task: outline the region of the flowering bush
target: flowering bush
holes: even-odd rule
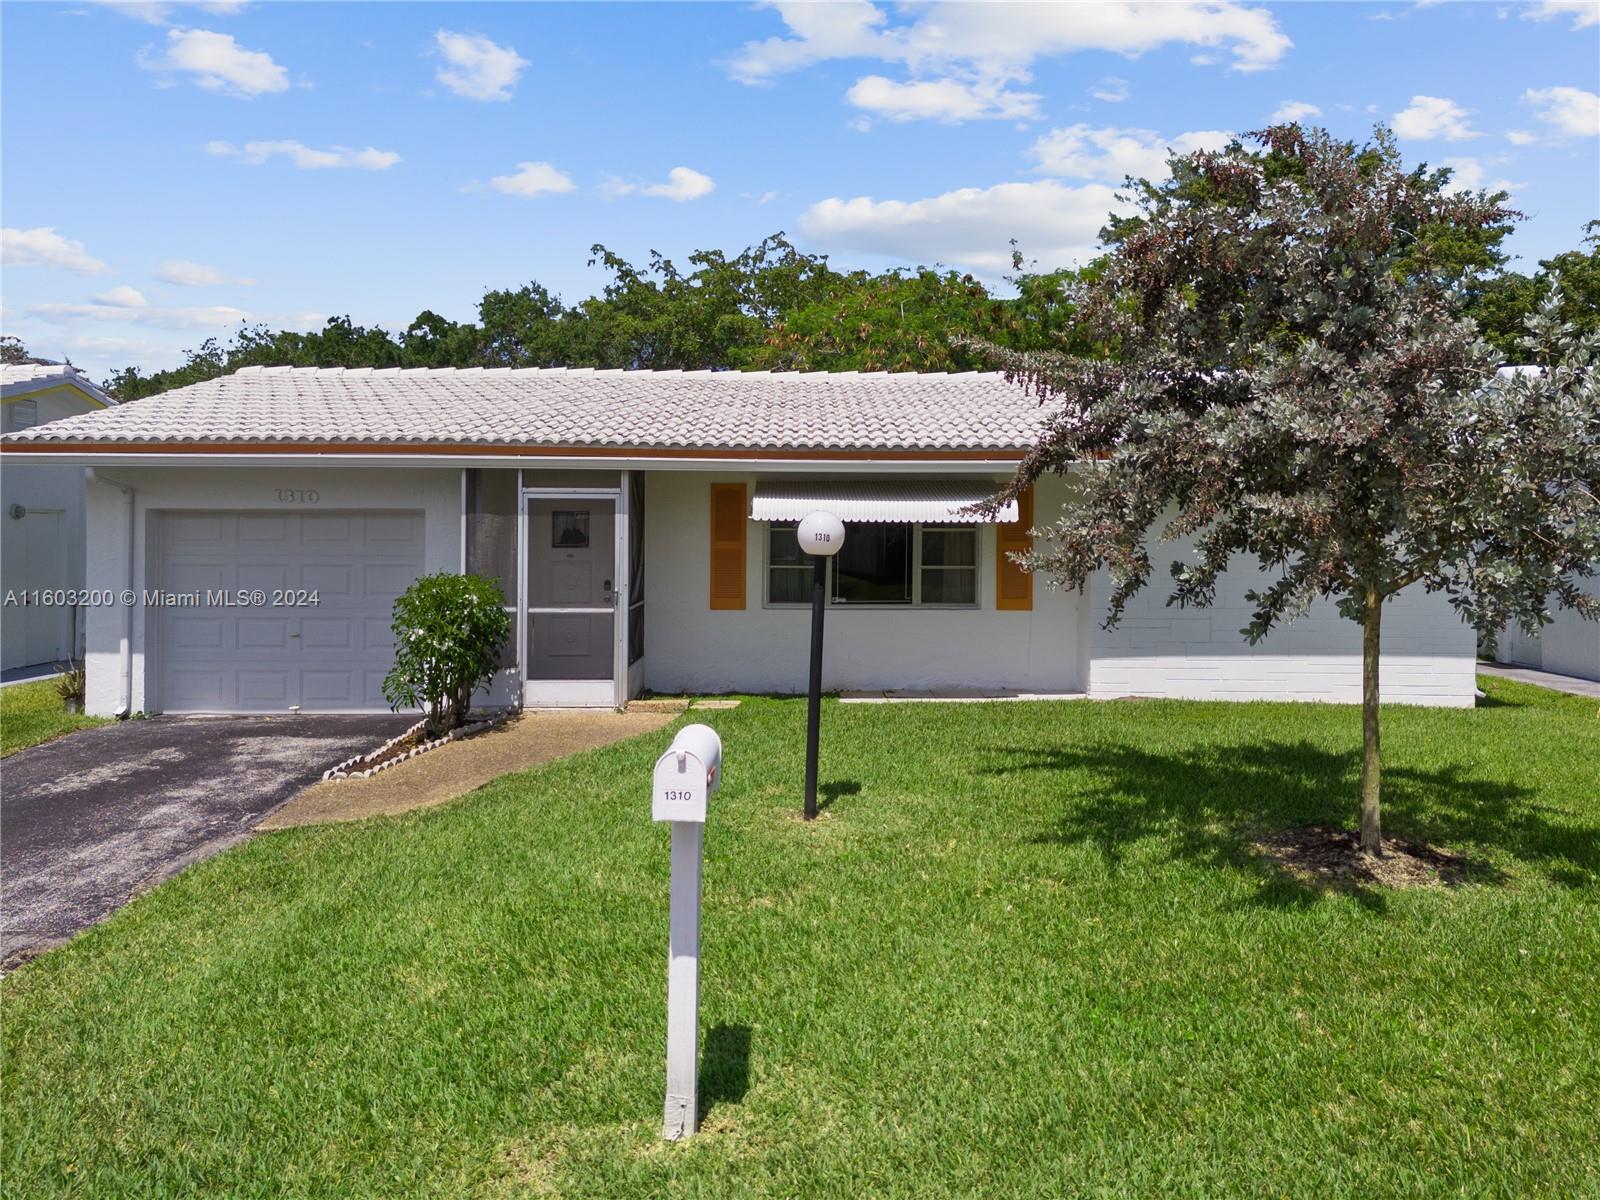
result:
[[[394,603],[392,628],[396,638],[395,663],[383,682],[384,695],[393,708],[418,707],[426,710],[426,736],[437,737],[464,723],[475,687],[491,678],[499,666],[501,652],[512,628],[503,593],[494,581],[480,576],[443,572],[417,579]]]

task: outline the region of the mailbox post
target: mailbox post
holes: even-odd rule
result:
[[[718,733],[703,724],[692,724],[679,731],[669,749],[658,758],[653,772],[652,819],[671,823],[671,859],[666,1076],[663,1138],[680,1141],[694,1132],[697,1112],[697,1086],[700,924],[704,826],[708,799],[720,786],[722,748]]]
[[[797,538],[801,549],[813,557],[812,618],[808,702],[805,789],[803,815],[808,822],[816,817],[817,766],[820,728],[820,710],[827,561],[843,547],[845,527],[838,517],[825,511],[816,511],[798,523]]]

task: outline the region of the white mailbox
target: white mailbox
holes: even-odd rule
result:
[[[706,823],[708,797],[719,787],[722,751],[720,738],[714,730],[702,724],[691,724],[680,730],[669,749],[657,760],[653,774],[652,816],[655,821]]]

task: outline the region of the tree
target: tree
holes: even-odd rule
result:
[[[1105,566],[1112,578],[1108,625],[1153,576],[1150,539],[1192,539],[1192,555],[1171,565],[1170,604],[1209,606],[1231,558],[1254,555],[1268,577],[1247,595],[1255,610],[1242,635],[1254,642],[1322,597],[1362,628],[1361,846],[1381,855],[1379,671],[1382,606],[1407,586],[1439,592],[1486,637],[1510,620],[1537,627],[1554,601],[1600,619],[1600,605],[1575,585],[1600,563],[1600,342],[1558,321],[1554,300],[1529,328],[1547,372],[1498,378],[1499,356],[1462,312],[1467,300],[1460,249],[1516,217],[1496,197],[1441,188],[1436,173],[1404,170],[1388,132],[1361,148],[1292,125],[1249,135],[1265,154],[1236,147],[1173,159],[1175,184],[1142,192],[1135,221],[1122,223],[1101,274],[1068,289],[1080,319],[1113,354],[1079,355],[983,348],[989,358],[1056,408],[1005,493],[1011,497],[1044,472],[1073,473],[1069,501],[1026,564],[1074,587]]]
[[[1524,322],[1552,294],[1555,279],[1562,281],[1559,291],[1559,317],[1581,333],[1600,329],[1600,219],[1586,224],[1585,249],[1568,251],[1540,261],[1538,270],[1532,277],[1510,271],[1484,280],[1471,299],[1469,311],[1487,338],[1508,362],[1516,362],[1523,352]]]

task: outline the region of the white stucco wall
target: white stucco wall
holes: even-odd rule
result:
[[[0,462],[0,596],[7,592],[51,588],[81,590],[85,579],[85,537],[83,467],[18,465],[7,455]],[[73,652],[70,612],[63,608],[24,614],[14,607],[0,613],[0,667],[11,668],[64,657]],[[35,402],[38,426],[97,408],[74,387],[59,387],[31,393],[20,398]],[[44,543],[28,537],[28,523],[48,521],[53,532]],[[30,540],[35,551],[50,548],[44,561],[30,561]],[[4,429],[12,432],[11,409],[14,401],[6,401]],[[10,516],[15,505],[21,505],[30,515],[17,519]],[[39,649],[47,640],[57,646],[41,659]],[[48,632],[36,628],[39,621],[47,623]],[[81,644],[85,632],[80,628],[78,638]]]
[[[1592,680],[1600,680],[1600,622],[1590,621],[1567,609],[1557,608],[1552,614],[1552,622],[1532,636],[1513,626],[1502,633],[1498,642],[1498,656],[1504,662]],[[1600,596],[1600,577],[1580,581],[1580,585],[1588,595]]]
[[[347,509],[423,510],[424,514],[424,571],[460,570],[460,471],[454,468],[395,469],[342,467],[319,469],[118,468],[100,468],[97,475],[133,486],[136,500],[134,524],[135,594],[157,586],[153,537],[158,535],[160,514],[175,510],[230,511],[238,510],[309,511]],[[127,587],[127,518],[123,493],[98,480],[87,487],[88,531],[87,589],[120,591]],[[123,629],[123,609],[115,605],[88,610],[87,707],[89,712],[108,716],[121,707],[120,643]],[[156,615],[139,604],[133,610],[132,711],[158,711],[155,663],[147,663],[146,648],[154,633]],[[278,494],[316,489],[317,503],[281,502]]]
[[[713,482],[743,482],[753,490],[756,475],[653,471],[646,480],[645,684],[655,692],[804,692],[808,677],[810,620],[808,608],[765,607],[765,524],[748,523],[745,610],[716,612],[709,608],[709,488]],[[996,611],[994,527],[982,526],[979,539],[978,609],[829,608],[825,635],[824,686],[828,689],[987,687],[1056,692],[1082,690],[1078,595],[1053,589],[1036,580],[1032,612]],[[1060,481],[1046,480],[1035,503],[1040,512],[1059,494]]]
[[[1090,694],[1104,697],[1128,695],[1199,699],[1361,702],[1361,627],[1339,615],[1332,602],[1320,602],[1252,647],[1241,634],[1253,610],[1244,595],[1264,579],[1252,558],[1240,555],[1219,583],[1215,606],[1205,609],[1166,607],[1169,562],[1184,556],[1179,543],[1155,546],[1153,580],[1128,606],[1120,623],[1110,631],[1100,628],[1111,586],[1108,574],[1099,573],[1089,589],[1092,604]],[[1443,597],[1414,586],[1384,606],[1379,692],[1384,703],[1471,707],[1475,694],[1476,637]]]

